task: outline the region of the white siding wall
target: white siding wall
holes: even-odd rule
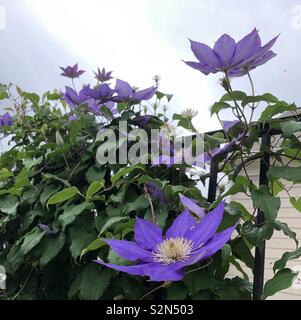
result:
[[[266,242],[266,254],[265,281],[273,277],[273,265],[276,260],[280,259],[283,253],[287,251],[292,251],[296,249],[294,240],[287,237],[281,232],[276,231],[271,240]],[[286,192],[282,192],[278,195],[281,197],[281,207],[277,219],[288,224],[288,225],[297,235],[298,240],[301,242],[301,213],[291,207],[288,194]],[[297,290],[297,289],[290,288],[269,298],[272,300],[278,299],[285,300],[301,300],[301,289]],[[253,210],[252,201],[243,194],[239,194],[231,197],[231,200],[239,202],[245,206],[252,214]],[[259,163],[257,163],[248,171],[253,182],[258,185]],[[291,196],[297,197],[297,198],[301,197],[301,185],[293,187],[290,192]],[[287,266],[291,268],[298,265],[301,265],[301,257],[300,259],[289,261]],[[238,275],[238,271],[235,268],[231,268],[229,272],[229,276],[234,276]],[[291,185],[285,181],[286,187]],[[252,279],[251,274],[250,277]]]

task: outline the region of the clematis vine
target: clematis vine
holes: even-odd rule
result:
[[[123,266],[105,262],[101,260],[96,260],[95,262],[110,268],[133,275],[144,276],[149,277],[151,281],[179,281],[183,279],[185,275],[184,268],[206,260],[223,247],[229,240],[236,226],[231,227],[217,233],[218,228],[222,222],[225,203],[223,201],[220,205],[211,211],[198,223],[187,209],[177,217],[167,231],[164,236],[162,230],[156,225],[146,220],[137,218],[134,230],[134,235],[135,241],[104,239],[116,254],[123,258],[136,263],[133,265]]]
[[[205,44],[190,40],[191,44],[191,48],[195,56],[199,62],[183,61],[189,66],[207,75],[211,73],[223,72],[230,77],[239,77],[245,75],[251,70],[267,62],[276,56],[274,52],[270,50],[277,40],[278,36],[274,38],[262,47],[260,36],[256,27],[252,32],[236,43],[233,38],[226,34],[222,35],[216,42],[212,49]]]
[[[73,79],[78,78],[86,71],[82,70],[78,70],[78,64],[73,65],[75,66],[70,66],[63,68],[65,67],[60,67],[60,69],[64,72],[61,75],[65,77],[67,77]]]

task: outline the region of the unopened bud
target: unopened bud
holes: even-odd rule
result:
[[[62,135],[61,135],[59,130],[57,130],[56,133],[56,142],[57,146],[61,147],[64,146],[64,141]]]

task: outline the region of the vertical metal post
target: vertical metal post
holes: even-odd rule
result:
[[[265,254],[265,242],[260,250],[257,246],[255,253],[254,271],[253,294],[253,300],[261,300],[263,290],[264,280],[265,255]],[[268,152],[264,152],[260,162],[260,170],[259,185],[268,185],[269,181],[268,180],[267,173],[269,169],[270,163],[270,156]],[[266,149],[270,149],[271,141],[271,136],[269,132],[269,125],[267,125],[263,128],[262,137],[262,145],[264,145]],[[257,225],[261,225],[264,223],[265,219],[264,213],[259,209],[257,215]]]
[[[218,161],[214,160],[211,162],[210,171],[210,175],[208,193],[208,202],[210,203],[214,202],[216,198],[217,188],[218,169]]]

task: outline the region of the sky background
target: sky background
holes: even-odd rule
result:
[[[147,87],[153,85],[152,78],[156,73],[162,77],[161,90],[175,95],[169,107],[169,112],[180,112],[188,107],[198,110],[199,114],[195,121],[196,127],[203,132],[219,128],[219,124],[215,118],[210,119],[209,108],[223,93],[223,89],[218,85],[219,75],[207,76],[186,66],[181,60],[194,60],[190,48],[188,38],[213,45],[220,35],[227,33],[238,40],[248,33],[256,26],[259,30],[264,44],[278,33],[282,33],[273,50],[279,55],[275,58],[252,72],[257,93],[271,92],[280,98],[301,105],[301,63],[301,0],[257,0],[249,1],[227,0],[102,0],[0,0],[0,69],[0,83],[14,82],[27,91],[34,91],[39,93],[56,88],[61,90],[69,80],[59,76],[60,72],[58,66],[65,66],[78,62],[82,68],[88,71],[78,82],[78,87],[83,83],[90,81],[97,66],[114,70],[114,76],[127,81],[136,86]],[[249,90],[249,83],[244,77],[233,81],[234,89]],[[232,115],[224,114],[223,119],[230,119]]]

